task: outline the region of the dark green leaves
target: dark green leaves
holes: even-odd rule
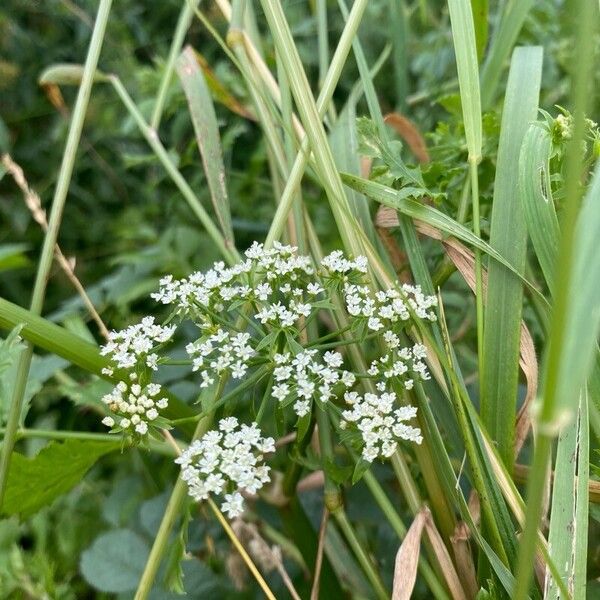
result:
[[[101,591],[115,593],[126,592],[135,590],[140,578],[149,553],[149,547],[145,540],[131,530],[123,529],[117,529],[104,534],[97,538],[89,549],[82,554],[80,567],[83,576],[92,586]]]
[[[71,440],[61,443],[52,442],[31,459],[17,453],[13,454],[8,475],[7,488],[2,513],[10,515],[16,514],[23,518],[28,517],[77,485],[100,457],[119,448],[121,443],[117,440],[113,443]]]

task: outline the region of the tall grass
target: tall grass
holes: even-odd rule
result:
[[[303,180],[310,177],[320,188],[334,220],[341,245],[349,255],[369,257],[370,284],[375,291],[393,286],[399,277],[370,219],[376,206],[400,232],[391,247],[405,253],[403,275],[439,297],[438,321],[429,329],[415,323],[409,337],[427,346],[432,380],[416,384],[408,399],[417,405],[424,442],[418,449],[397,451],[387,472],[394,485],[384,487],[376,470],[361,473],[368,497],[395,536],[398,555],[393,598],[410,598],[417,568],[429,598],[470,598],[481,589],[483,597],[585,597],[591,405],[598,405],[597,388],[586,383],[596,357],[600,314],[600,261],[595,248],[600,231],[600,172],[596,170],[587,186],[580,155],[593,71],[593,36],[598,7],[580,1],[572,78],[574,117],[573,135],[568,147],[564,207],[557,214],[550,191],[551,138],[537,120],[543,59],[541,48],[514,46],[532,2],[502,4],[488,45],[488,3],[448,0],[467,161],[453,166],[464,173],[464,193],[471,195],[471,211],[451,213],[450,204],[435,207],[421,171],[410,166],[407,154],[398,152],[382,113],[358,31],[369,3],[356,0],[348,13],[344,3],[315,2],[318,78],[313,86],[301,59],[285,10],[279,0],[260,0],[261,12],[244,1],[216,3],[231,28],[223,41],[198,2],[184,2],[149,123],[117,74],[96,73],[111,2],[101,0],[85,64],[75,81],[79,88],[29,311],[0,298],[0,327],[18,328],[28,344],[21,356],[0,462],[0,506],[5,491],[12,451],[17,437],[22,400],[34,345],[57,354],[88,372],[108,378],[97,347],[41,317],[44,295],[92,84],[109,85],[223,259],[233,265],[241,255],[235,243],[218,123],[207,82],[191,46],[182,50],[187,29],[195,17],[220,44],[247,87],[265,144],[275,197],[266,246],[286,239],[317,258],[324,252],[308,207],[303,201]],[[323,474],[324,529],[317,536],[304,513],[296,488],[308,456],[306,442],[295,443],[276,506],[282,527],[323,597],[342,597],[346,573],[356,572],[369,597],[390,598],[391,589],[380,573],[380,558],[367,546],[359,519],[352,519],[343,491],[354,482],[331,467],[340,453],[357,469],[354,450],[332,442],[339,423],[317,408],[318,461]],[[159,126],[175,72],[184,90],[213,207],[205,207],[160,140]],[[471,386],[461,368],[462,353],[451,332],[451,297],[438,267],[453,271],[474,289],[476,386]],[[541,390],[530,416],[517,417],[525,307],[531,307],[543,346]],[[185,482],[176,479],[134,598],[148,598],[167,554],[173,530],[188,507]],[[480,170],[485,144],[482,109],[491,107],[506,79],[489,226],[481,220]],[[201,397],[208,410],[202,418],[171,394],[168,414],[181,438],[189,442],[205,433],[227,397],[223,380],[212,397]],[[407,45],[394,34],[407,16],[405,2],[390,2],[394,75],[398,107],[408,106]],[[357,100],[352,95],[341,109],[332,100],[351,51],[373,128],[366,133],[356,126]],[[387,168],[391,177],[381,182],[361,175],[355,153],[358,137],[366,138],[376,164]],[[533,421],[526,447],[534,453],[525,496],[513,477],[522,442]],[[365,349],[347,334],[342,341],[356,370],[367,371]],[[552,469],[553,473],[549,530],[540,522]],[[332,40],[327,25],[334,17],[345,23],[339,40]],[[547,580],[532,582],[536,551]],[[64,69],[46,73],[55,83],[64,83]],[[257,570],[254,576],[269,597],[268,585]],[[534,261],[546,285],[538,287]],[[565,536],[574,523],[573,542]],[[319,337],[307,326],[309,340]],[[272,43],[274,54],[262,54]]]

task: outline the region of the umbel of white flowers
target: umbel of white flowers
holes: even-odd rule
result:
[[[209,431],[189,446],[175,461],[182,466],[181,478],[187,483],[190,496],[198,501],[206,500],[210,495],[224,496],[224,501],[221,505],[221,510],[231,518],[239,516],[244,508],[242,493],[255,494],[266,483],[270,481],[269,467],[262,462],[265,453],[275,452],[275,443],[273,438],[263,437],[260,430],[255,423],[250,425],[240,424],[234,416],[219,420],[219,429]]]
[[[104,371],[111,376],[117,367],[125,376],[103,400],[110,414],[102,421],[116,433],[121,432],[139,440],[170,423],[160,412],[167,407],[168,401],[160,386],[151,380],[167,358],[163,350],[172,340],[180,321],[191,321],[197,329],[197,337],[186,345],[192,372],[199,374],[199,387],[208,388],[224,378],[239,380],[246,377],[251,369],[262,368],[272,377],[270,397],[301,419],[309,415],[316,401],[322,405],[343,398],[349,408],[342,412],[342,426],[354,431],[362,442],[362,458],[368,461],[392,455],[400,440],[421,441],[420,431],[404,423],[415,416],[416,409],[397,405],[403,389],[411,389],[416,381],[429,378],[424,345],[403,346],[405,328],[414,319],[435,320],[436,297],[424,295],[419,287],[405,284],[374,292],[367,282],[368,260],[364,257],[348,258],[340,251],[333,252],[316,264],[310,257],[298,255],[296,248],[276,243],[270,250],[256,242],[245,252],[245,258],[231,267],[219,261],[205,272],[196,272],[179,281],[169,274],[161,280],[159,290],[151,296],[158,302],[173,309],[166,324],[159,324],[150,316],[122,331],[112,332],[101,354],[108,356],[112,365]],[[366,374],[349,368],[341,351],[327,350],[335,339],[341,340],[342,332],[328,334],[325,348],[306,342],[301,334],[304,325],[316,318],[318,311],[329,311],[331,317],[343,312],[347,335],[369,340],[370,348],[380,353],[372,358]],[[206,478],[190,488],[199,497],[216,488],[231,495],[227,501],[239,505],[239,489],[252,490],[267,472],[260,471],[249,488],[230,476],[228,486],[238,483],[238,491],[227,490]],[[199,458],[208,446],[195,444],[194,451]]]

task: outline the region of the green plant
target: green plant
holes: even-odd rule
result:
[[[71,123],[29,310],[23,309],[29,264],[23,234],[1,240],[0,267],[11,287],[0,299],[0,326],[8,332],[0,360],[2,443],[0,505],[9,519],[2,533],[11,558],[0,565],[2,593],[75,597],[93,590],[138,598],[169,597],[172,592],[227,597],[262,594],[268,597],[399,597],[471,598],[584,597],[597,574],[596,510],[594,448],[600,434],[598,347],[598,132],[592,99],[597,8],[586,1],[566,25],[560,25],[566,6],[507,3],[494,10],[485,2],[379,1],[284,3],[274,0],[181,4],[177,23],[161,24],[162,12],[138,14],[130,5],[113,8],[101,1],[85,64],[45,65],[39,82]],[[72,220],[66,191],[83,194],[85,175],[77,171],[78,147],[96,157],[98,168],[140,195],[113,218],[99,176],[88,176],[99,197],[98,235],[123,238],[86,275],[87,293],[103,321],[115,329],[99,347],[83,301],[55,285],[45,294],[60,226],[68,252],[83,253],[98,243]],[[95,525],[85,551],[65,532],[45,536],[61,506],[81,507],[93,489],[105,528]],[[164,31],[163,61],[140,65],[121,23],[133,23],[135,31]],[[220,440],[237,447],[251,471],[234,471]],[[196,463],[216,459],[224,479],[208,484]],[[129,49],[122,62],[109,57],[117,38]],[[80,89],[72,115],[64,102],[74,84]],[[36,549],[19,543],[20,535],[30,535]],[[36,170],[20,149],[25,173]],[[97,68],[101,44],[108,58]],[[375,431],[366,414],[384,424]],[[399,421],[417,416],[411,429]],[[307,357],[310,373],[296,365]],[[18,223],[19,208],[6,218]],[[89,130],[81,131],[89,107]],[[211,498],[223,494],[221,509]]]

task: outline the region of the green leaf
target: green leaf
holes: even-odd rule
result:
[[[7,488],[2,513],[9,515],[18,515],[22,518],[28,517],[77,485],[100,457],[119,448],[120,441],[109,442],[83,441],[72,439],[62,443],[52,442],[31,459],[17,453],[13,454],[8,475]]]
[[[443,233],[453,236],[482,251],[503,265],[524,281],[546,306],[547,302],[537,289],[528,281],[498,252],[468,229],[444,213],[435,208],[418,202],[401,190],[396,190],[381,184],[348,174],[342,173],[341,176],[344,183],[349,186],[360,191],[377,202],[395,209],[410,217],[425,222]]]
[[[564,330],[563,344],[560,348],[560,360],[555,374],[556,390],[555,417],[560,420],[572,418],[576,408],[579,394],[592,366],[592,362],[597,350],[597,342],[600,325],[600,254],[597,249],[600,236],[600,165],[598,165],[594,173],[591,184],[583,200],[574,235],[574,252],[569,290],[569,311],[563,316]]]
[[[519,188],[521,192],[522,205],[529,235],[536,255],[548,287],[552,293],[554,281],[554,273],[560,236],[560,230],[551,190],[549,159],[552,145],[550,134],[539,122],[530,125],[524,137],[519,158]]]
[[[520,47],[514,52],[508,81],[502,118],[491,219],[490,245],[520,273],[524,273],[526,258],[527,230],[520,197],[519,179],[515,175],[519,170],[520,151],[524,133],[537,114],[541,77],[543,52],[541,47]],[[482,419],[490,436],[497,444],[501,457],[511,471],[514,460],[514,439],[519,370],[519,350],[521,330],[522,298],[522,280],[496,261],[490,261],[488,272],[487,308],[485,315],[481,410]]]
[[[501,75],[507,59],[510,55],[526,17],[535,3],[534,0],[521,0],[504,3],[500,20],[493,34],[489,51],[481,73],[482,105],[485,111],[491,106],[496,96]]]
[[[52,65],[44,70],[40,75],[37,82],[42,86],[51,85],[71,85],[80,86],[85,66],[78,64],[61,63]],[[108,81],[108,76],[97,69],[94,72],[94,82]]]
[[[187,99],[208,185],[210,190],[212,202],[226,242],[233,247],[234,241],[229,200],[226,185],[226,180],[218,124],[211,95],[203,74],[202,70],[199,66],[192,48],[187,46],[177,60],[177,71]]]
[[[489,9],[488,0],[471,0],[474,25],[476,39],[477,55],[480,62],[486,49],[488,37],[488,11]]]
[[[0,246],[0,271],[8,271],[8,270],[20,268],[28,266],[30,263],[29,259],[25,256],[24,251],[27,250],[27,245],[23,244],[4,244]]]
[[[552,494],[552,507],[548,537],[549,551],[551,556],[558,568],[562,578],[567,583],[573,580],[575,549],[583,536],[587,548],[587,482],[584,486],[583,495],[585,499],[579,495],[578,476],[578,468],[585,470],[588,459],[587,454],[581,464],[577,459],[581,457],[578,450],[580,442],[580,419],[574,419],[571,423],[564,427],[559,436],[557,446],[557,454],[554,468],[555,472]],[[585,503],[586,511],[585,523],[576,523],[577,506]],[[549,588],[546,598],[557,600],[561,597],[559,588],[553,585]],[[584,394],[582,394],[581,406],[587,409]],[[584,482],[588,479],[585,475]],[[588,446],[584,444],[587,451]]]
[[[117,529],[99,536],[90,547],[82,553],[80,565],[81,572],[86,581],[95,588],[101,591],[111,593],[121,593],[135,590],[139,581],[149,554],[149,547],[145,540],[131,530],[125,529]]]
[[[455,51],[466,141],[470,159],[476,162],[480,159],[482,148],[482,122],[478,64],[475,32],[470,0],[448,0],[448,6],[452,30],[452,35]]]

